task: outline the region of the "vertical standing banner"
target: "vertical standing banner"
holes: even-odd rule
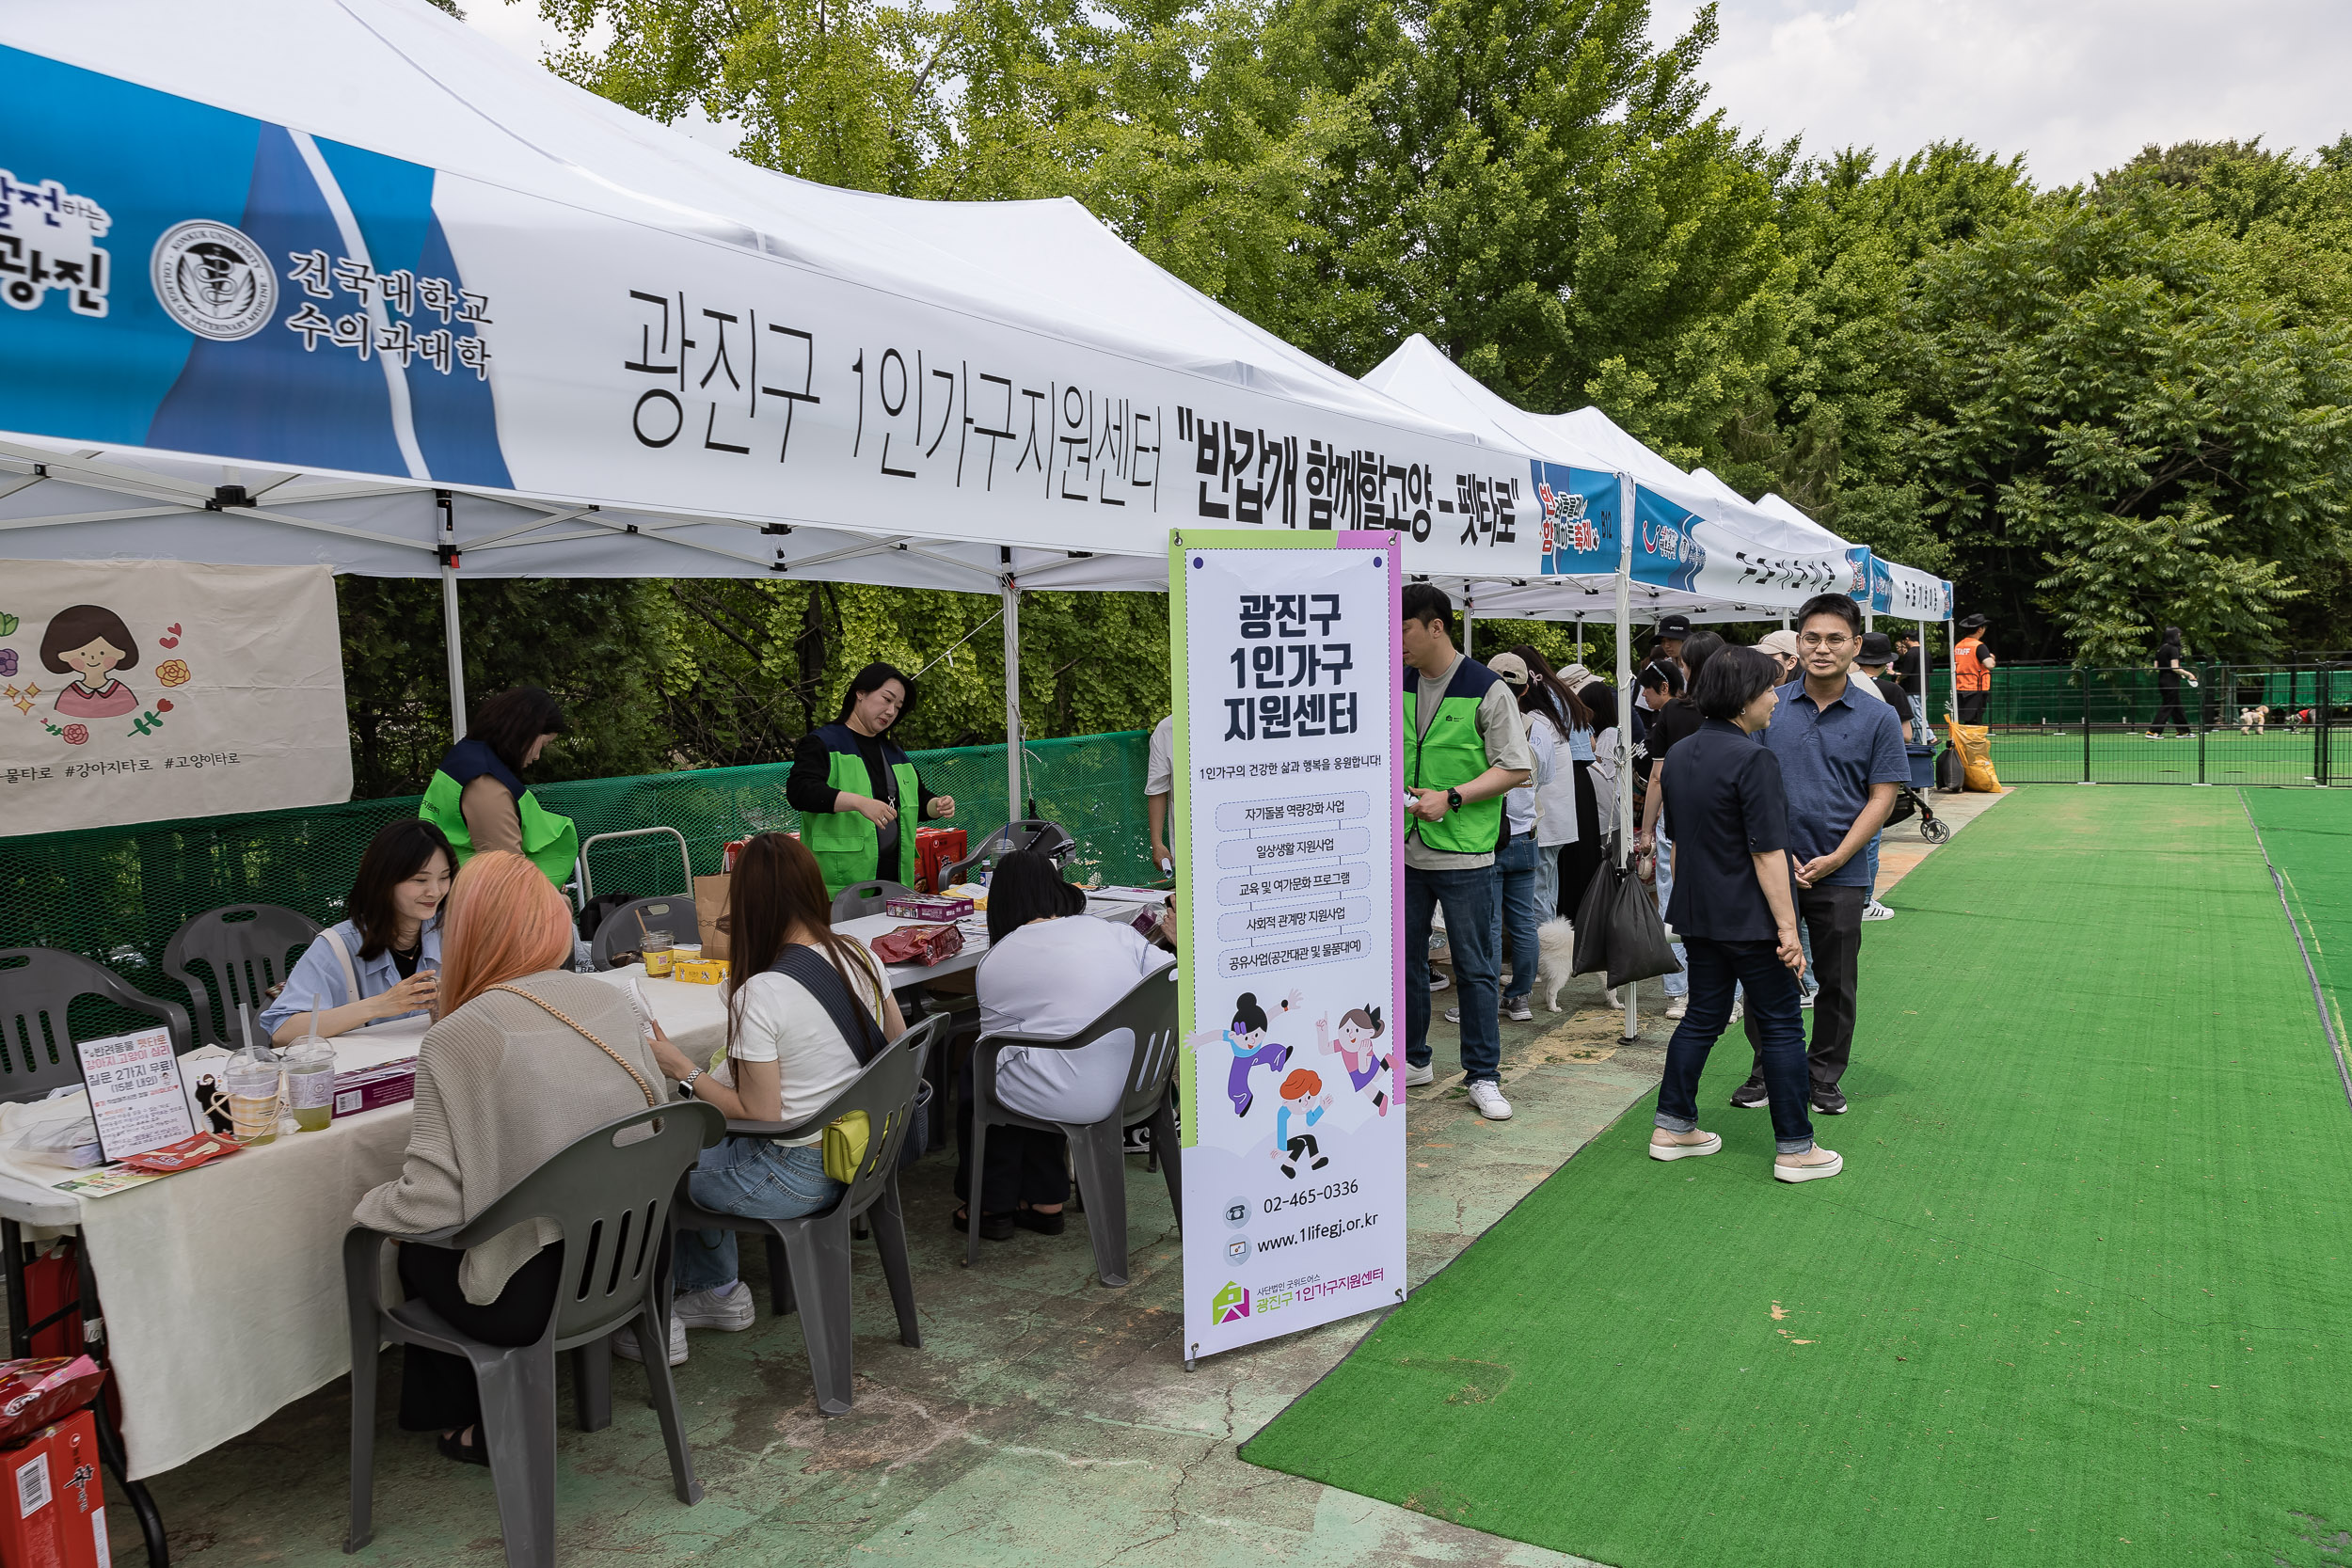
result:
[[[1398,534],[1382,530],[1271,537],[1254,531],[1172,532],[1177,873],[1184,942],[1183,1160],[1185,1340],[1187,1360],[1396,1303],[1405,1293],[1406,1200],[1400,949],[1403,927]]]

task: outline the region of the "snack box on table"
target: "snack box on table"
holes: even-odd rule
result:
[[[959,920],[974,912],[975,905],[969,898],[937,896],[892,898],[884,904],[884,912],[892,918],[926,922],[945,923]]]
[[[411,1057],[336,1073],[333,1088],[333,1116],[339,1118],[414,1099],[417,1058]]]
[[[95,1421],[86,1407],[0,1450],[0,1465],[13,1491],[12,1506],[0,1505],[0,1561],[11,1568],[103,1568],[111,1562]]]
[[[966,831],[961,829],[919,828],[916,834],[917,867],[917,885],[926,892],[939,892],[943,886],[940,874],[947,867],[965,858],[968,852]]]
[[[722,958],[679,958],[674,964],[669,978],[681,983],[707,985],[721,985],[728,978],[729,969],[728,960]]]

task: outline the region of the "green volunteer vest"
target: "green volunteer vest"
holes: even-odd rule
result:
[[[468,740],[453,748],[431,780],[418,815],[439,829],[450,841],[461,866],[475,853],[460,805],[462,788],[473,778],[488,773],[516,794],[523,853],[559,888],[573,878],[579,854],[579,837],[572,819],[548,812],[527,788],[518,788],[519,781],[479,742]]]
[[[875,824],[861,813],[852,810],[804,814],[802,838],[818,861],[830,896],[853,884],[884,876],[879,866],[880,833]],[[882,753],[896,783],[899,809],[898,865],[887,878],[913,888],[916,880],[920,793],[916,771],[901,752],[884,740]],[[823,727],[818,734],[830,750],[828,783],[832,787],[882,800],[884,793],[857,749],[854,734],[839,723]]]
[[[1480,701],[1497,678],[1483,666],[1465,657],[1458,666],[1423,736],[1418,716],[1418,673],[1407,669],[1404,694],[1405,782],[1409,787],[1445,789],[1468,784],[1486,771],[1490,764],[1476,721]],[[1447,853],[1492,854],[1499,847],[1503,803],[1499,798],[1465,804],[1436,824],[1416,820],[1410,827],[1428,848]]]

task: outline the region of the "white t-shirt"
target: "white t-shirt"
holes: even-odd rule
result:
[[[1172,794],[1174,789],[1173,773],[1173,720],[1171,715],[1162,719],[1152,732],[1149,745],[1146,795]]]
[[[861,1069],[853,1050],[818,1000],[799,981],[772,972],[761,972],[743,980],[741,1020],[728,1055],[733,1059],[777,1062],[782,1101],[781,1121],[789,1124],[819,1112]],[[871,976],[852,972],[848,977],[851,993],[863,1001],[882,1026],[882,992]],[[733,1087],[732,1060],[715,1069],[713,1077]],[[822,1132],[785,1142],[814,1145]]]
[[[1139,979],[1172,962],[1173,956],[1152,945],[1129,926],[1083,915],[1032,922],[993,945],[975,974],[982,1031],[1067,1036],[1084,1027],[1131,990]],[[1116,1108],[1130,1073],[1134,1041],[1133,1031],[1120,1030],[1074,1052],[1009,1047],[999,1056],[996,1097],[1004,1105],[1025,1115],[1079,1125],[1100,1121]]]

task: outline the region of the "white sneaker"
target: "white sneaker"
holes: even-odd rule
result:
[[[757,1314],[752,1291],[739,1279],[721,1289],[697,1291],[677,1296],[674,1304],[674,1320],[688,1328],[713,1328],[727,1332],[739,1332],[754,1327]]]
[[[1729,1018],[1729,1022],[1739,1022],[1744,1018],[1744,1003],[1743,998],[1736,997]]]
[[[1510,1000],[1506,1005],[1504,1016],[1513,1022],[1532,1022],[1534,1015],[1531,999],[1523,996]]]
[[[1431,993],[1450,989],[1451,981],[1449,976],[1433,969],[1429,984]]]
[[[1483,1117],[1492,1120],[1507,1120],[1513,1116],[1511,1106],[1501,1091],[1499,1084],[1489,1080],[1471,1081],[1468,1085],[1469,1098]]]
[[[636,1333],[637,1323],[632,1323],[615,1332],[612,1338],[613,1354],[623,1359],[642,1363],[644,1359]],[[684,1323],[674,1314],[669,1323],[669,1366],[684,1365],[688,1358],[688,1348]]]
[[[1896,911],[1874,899],[1867,903],[1861,918],[1866,921],[1879,921],[1889,920],[1895,917]]]
[[[1606,1006],[1613,1010],[1622,1011],[1624,1004],[1620,998],[1616,988],[1605,988],[1604,994]]]
[[[1407,1087],[1425,1085],[1435,1082],[1434,1062],[1418,1066],[1407,1063],[1404,1083]]]
[[[1443,1015],[1446,1022],[1456,1024],[1461,1021],[1460,1008],[1448,1008]]]
[[[1670,998],[1664,1013],[1665,1018],[1670,1021],[1677,1021],[1683,1018],[1687,1010],[1687,996]]]

